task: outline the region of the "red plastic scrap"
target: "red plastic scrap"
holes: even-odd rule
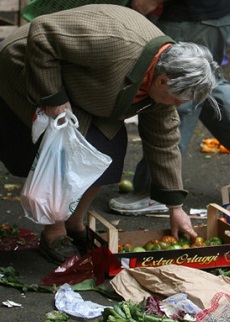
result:
[[[95,279],[98,286],[103,283],[105,278],[105,274],[109,274],[109,269],[111,265],[114,267],[120,267],[120,263],[106,247],[99,247],[89,253],[80,259],[76,256],[72,257],[56,269],[50,274],[43,279],[40,283],[40,285],[52,286],[54,283],[58,286],[67,283],[73,285],[81,282],[87,279]]]
[[[4,251],[29,250],[33,250],[38,249],[39,243],[39,238],[35,233],[30,230],[19,228],[17,229],[17,234],[14,236],[7,234],[4,236],[0,236],[0,251]]]

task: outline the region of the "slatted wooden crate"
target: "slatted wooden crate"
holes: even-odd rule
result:
[[[25,23],[26,22],[22,19],[21,14],[22,9],[24,6],[29,0],[0,0],[0,39],[4,39],[5,38],[11,33],[15,30],[21,25]]]

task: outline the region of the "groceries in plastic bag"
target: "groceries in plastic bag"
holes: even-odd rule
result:
[[[80,200],[83,194],[102,174],[107,168],[111,162],[111,158],[94,148],[83,136],[78,130],[78,122],[76,117],[70,110],[66,110],[66,112],[61,114],[55,119],[49,118],[49,125],[46,129],[39,149],[25,183],[21,193],[20,199],[25,215],[30,219],[37,223],[46,225],[61,221],[66,221],[74,211]],[[58,123],[65,117],[64,123]]]

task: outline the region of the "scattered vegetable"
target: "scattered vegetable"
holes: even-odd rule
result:
[[[69,322],[70,320],[69,316],[63,312],[54,310],[54,311],[46,313],[46,318],[45,322]]]
[[[126,180],[122,180],[118,185],[119,191],[122,192],[127,193],[133,190],[133,185],[131,181],[124,179]]]
[[[15,225],[9,226],[6,224],[1,224],[0,227],[0,238],[7,237],[14,237],[18,236],[19,232],[18,227]]]
[[[220,143],[217,139],[213,138],[207,138],[209,139],[204,139],[200,145],[200,148],[201,152],[210,153],[225,153],[229,154],[230,152],[230,150],[229,150],[222,145]]]
[[[97,320],[99,321],[108,322],[106,321],[117,322],[173,322],[177,321],[166,317],[162,311],[158,308],[152,308],[154,302],[154,306],[156,305],[154,299],[144,299],[141,303],[137,304],[131,301],[132,300],[127,301],[123,301],[116,304],[111,308],[105,308],[102,314],[102,319]],[[157,313],[149,313],[152,311]]]

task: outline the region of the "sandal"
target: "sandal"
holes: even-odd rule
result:
[[[49,261],[59,265],[69,259],[70,257],[75,256],[81,257],[78,250],[74,244],[72,243],[70,238],[66,236],[61,236],[57,238],[48,245],[48,244],[45,239],[43,233],[41,235],[39,249],[43,256],[47,258]]]
[[[79,251],[81,255],[82,256],[86,254],[87,252],[87,240],[86,229],[82,230],[84,231],[77,232],[70,230],[67,229],[67,234],[69,238],[71,238],[73,245],[75,245]]]

